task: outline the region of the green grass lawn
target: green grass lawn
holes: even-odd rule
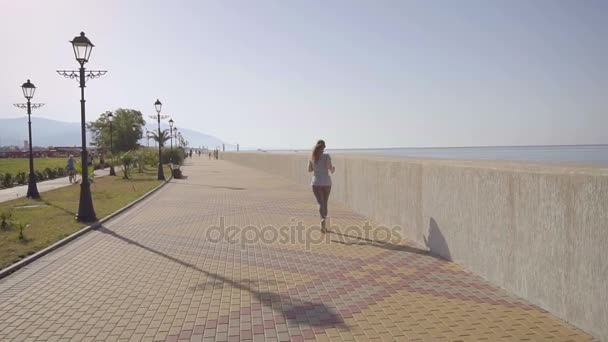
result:
[[[0,174],[10,173],[14,176],[19,172],[24,172],[29,175],[29,158],[0,158]],[[48,167],[55,169],[59,167],[65,168],[67,164],[67,158],[62,157],[58,158],[34,158],[34,169],[41,171]]]
[[[0,269],[5,267],[52,244],[57,241],[77,231],[87,225],[74,220],[78,209],[80,185],[72,185],[63,188],[41,193],[41,200],[22,198],[0,203],[0,213],[12,212],[12,220],[24,224],[31,224],[24,231],[25,240],[20,240],[17,229],[4,230],[0,229]],[[110,176],[95,178],[91,186],[94,206],[98,220],[123,207],[149,191],[162,182],[157,180],[157,169],[150,167],[140,174],[134,169],[129,180],[122,179],[122,173],[118,172],[115,178]],[[167,166],[165,172],[167,178],[171,173]]]

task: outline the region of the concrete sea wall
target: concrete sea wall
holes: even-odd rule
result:
[[[502,162],[478,162],[431,160],[353,155],[332,155],[336,169],[330,202],[336,200],[367,216],[377,224],[388,226],[400,226],[405,237],[441,256],[459,263],[493,283],[543,308],[604,341],[608,341],[608,168],[544,165]],[[223,159],[278,175],[302,184],[310,184],[310,175],[307,171],[308,154],[224,153]]]

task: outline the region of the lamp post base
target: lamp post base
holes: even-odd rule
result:
[[[84,180],[81,185],[80,198],[78,212],[76,219],[81,222],[93,222],[97,221],[96,215],[94,210],[90,188],[90,184],[87,179],[86,183]]]
[[[111,167],[110,165],[109,175],[112,176],[116,176],[115,170],[113,164]]]
[[[163,167],[162,163],[159,163],[158,170],[158,180],[166,180],[164,174]]]
[[[29,198],[36,199],[40,198],[40,195],[38,190],[37,187],[35,175],[30,173],[29,178],[27,194],[28,199]]]

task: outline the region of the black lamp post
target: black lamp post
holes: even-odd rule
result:
[[[165,180],[165,179],[162,162],[161,140],[161,130],[160,126],[162,103],[157,99],[154,105],[157,112],[158,132],[158,139],[159,145],[158,143],[159,151],[158,173],[158,175],[157,179],[160,180]]]
[[[88,155],[86,143],[86,123],[85,106],[84,91],[86,80],[100,77],[108,71],[96,70],[85,71],[84,65],[89,61],[90,55],[94,46],[82,31],[79,36],[75,37],[71,42],[74,51],[75,57],[80,66],[79,70],[58,70],[57,72],[64,77],[78,80],[81,91],[81,127],[82,153],[81,157],[82,173],[82,178],[78,213],[76,217],[77,221],[86,222],[93,222],[97,220],[93,205],[88,174]]]
[[[173,151],[173,126],[174,122],[173,119],[171,119],[169,120],[170,132],[171,150],[171,156],[170,160],[172,163]]]
[[[109,175],[112,176],[116,176],[116,175],[113,163],[114,156],[113,145],[113,135],[112,124],[114,116],[111,112],[107,112],[107,117],[109,122],[110,132],[110,151],[112,154],[112,162],[111,162]]]
[[[27,110],[28,118],[29,147],[29,179],[28,184],[27,197],[36,199],[40,197],[36,182],[36,178],[34,168],[32,142],[31,119],[31,110],[38,108],[44,105],[40,103],[31,103],[31,99],[33,98],[36,88],[28,78],[27,82],[22,85],[22,90],[27,102],[26,104],[14,104],[14,106]]]

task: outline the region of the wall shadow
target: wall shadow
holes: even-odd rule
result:
[[[96,230],[102,233],[106,234],[160,256],[186,267],[190,268],[206,275],[213,281],[218,281],[238,289],[249,292],[253,296],[262,304],[281,314],[288,321],[294,323],[320,327],[331,326],[337,327],[348,330],[350,329],[344,322],[339,314],[321,302],[315,302],[303,301],[289,296],[268,291],[259,291],[244,283],[251,283],[250,279],[238,282],[218,274],[203,270],[195,265],[191,264],[149,247],[121,235],[101,225]],[[205,286],[209,281],[199,285],[199,288]],[[316,319],[308,319],[313,315]]]
[[[431,217],[429,223],[428,239],[425,235],[423,237],[425,244],[429,249],[431,255],[445,260],[452,261],[452,259],[448,245],[446,239],[442,233],[440,228],[435,219]]]

